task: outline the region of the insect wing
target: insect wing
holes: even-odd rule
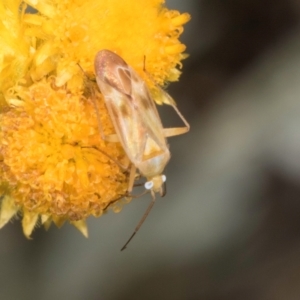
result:
[[[152,139],[157,145],[161,150],[165,150],[167,147],[165,138],[163,132],[163,127],[155,103],[151,97],[148,89],[145,82],[141,79],[133,69],[129,65],[130,75],[131,75],[132,89],[133,100],[141,117],[141,122],[144,129],[147,133],[148,139]]]
[[[97,79],[97,82],[104,97],[108,111],[113,123],[114,127],[122,145],[129,158],[133,162],[137,160],[141,152],[142,147],[140,146],[146,143],[146,135],[145,130],[141,122],[140,116],[136,113],[136,109],[132,104],[129,96],[107,83]]]
[[[96,78],[99,87],[105,99],[107,107],[117,133],[125,151],[133,163],[138,163],[145,159],[144,156],[149,157],[153,157],[168,150],[167,144],[163,134],[163,128],[154,102],[145,83],[129,65],[120,57],[114,53],[108,50],[102,50],[97,55],[95,61]]]

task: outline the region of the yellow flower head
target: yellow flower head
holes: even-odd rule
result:
[[[29,237],[34,227],[39,221],[47,226],[52,222],[59,226],[67,219],[86,235],[87,231],[84,220],[90,215],[100,216],[111,203],[117,211],[116,201],[126,194],[128,182],[128,173],[121,169],[116,162],[126,162],[126,157],[120,145],[103,141],[99,133],[97,116],[94,101],[98,101],[97,107],[105,133],[114,132],[101,95],[97,90],[95,83],[87,78],[95,78],[93,67],[94,57],[100,49],[108,49],[117,53],[146,80],[150,88],[155,92],[156,84],[163,85],[167,82],[177,80],[180,74],[181,61],[185,56],[185,47],[178,39],[183,30],[183,25],[190,19],[189,15],[165,9],[163,0],[130,0],[126,1],[112,0],[2,0],[0,4],[0,177],[0,197],[1,202],[0,227],[4,226],[17,212],[21,212],[24,234]],[[27,13],[28,5],[37,10],[35,14]],[[142,70],[146,67],[148,75]]]

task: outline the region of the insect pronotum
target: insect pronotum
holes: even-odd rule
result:
[[[156,106],[144,81],[120,56],[109,50],[100,50],[95,57],[95,65],[96,81],[103,96],[110,116],[117,135],[106,136],[101,132],[102,138],[109,141],[119,141],[132,164],[131,165],[128,193],[132,192],[137,168],[141,175],[148,179],[144,186],[147,192],[150,191],[152,196],[152,200],[145,213],[132,234],[121,250],[124,250],[139,229],[149,213],[155,202],[155,193],[165,196],[165,185],[166,177],[163,173],[164,169],[170,158],[170,153],[166,138],[182,134],[188,132],[190,128],[188,123],[178,110],[174,101],[168,94],[161,90],[164,102],[172,106],[184,123],[186,127],[172,128],[163,128]]]

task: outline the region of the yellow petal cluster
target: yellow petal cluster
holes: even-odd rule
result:
[[[0,4],[0,199],[1,203],[0,218],[0,229],[19,211],[22,216],[23,231],[28,238],[38,222],[48,227],[53,222],[60,227],[66,219],[87,236],[85,221],[89,215],[100,216],[110,204],[126,195],[128,180],[128,172],[123,170],[116,162],[123,162],[127,159],[123,150],[119,144],[105,142],[101,139],[95,106],[95,100],[105,134],[114,132],[101,95],[92,79],[94,78],[93,62],[96,53],[102,49],[108,49],[117,53],[145,79],[151,88],[178,79],[185,48],[178,39],[183,30],[183,25],[190,19],[189,14],[168,10],[162,0],[127,1],[111,0],[2,0]],[[31,14],[29,8],[33,8],[37,11]]]

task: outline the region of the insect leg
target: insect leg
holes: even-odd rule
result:
[[[103,129],[99,112],[99,107],[95,96],[94,96],[92,101],[96,112],[97,121],[98,123],[98,127],[102,140],[109,142],[113,142],[114,143],[119,142],[119,138],[118,138],[117,134],[105,135]]]
[[[136,175],[136,168],[134,164],[132,164],[131,167],[129,179],[128,189],[127,190],[130,195],[131,193],[133,188]]]
[[[119,139],[117,135],[116,134],[108,135],[108,136],[104,134],[103,129],[101,122],[97,101],[95,97],[93,97],[93,104],[95,108],[98,123],[98,127],[102,140],[115,143],[115,142],[119,142]],[[126,170],[127,170],[127,166],[124,165],[119,162],[113,158],[108,154],[106,154],[108,158],[115,162],[121,169]]]
[[[155,84],[158,90],[158,98],[160,98],[163,103],[171,106],[175,111],[185,125],[185,127],[173,128],[165,128],[164,131],[164,136],[166,137],[170,137],[183,134],[188,132],[190,130],[190,126],[186,119],[184,117],[179,110],[176,105],[176,103],[172,97],[165,91],[159,86]],[[151,76],[146,70],[146,56],[144,56],[144,71],[153,82],[155,83],[155,82]]]
[[[179,110],[176,105],[171,102],[167,103],[165,103],[172,107],[183,122],[185,125],[185,127],[171,128],[165,128],[163,129],[165,138],[166,137],[170,137],[180,135],[186,133],[190,130],[190,126],[186,119],[184,117]],[[163,91],[169,98],[171,98],[170,96]]]

